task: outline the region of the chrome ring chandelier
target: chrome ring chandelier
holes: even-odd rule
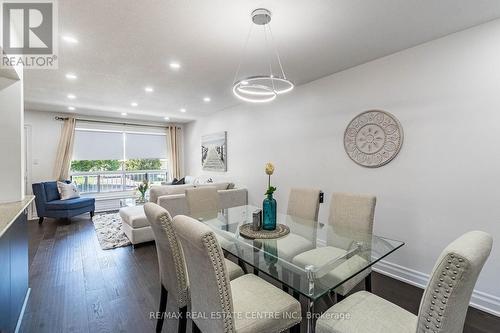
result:
[[[233,94],[240,99],[247,102],[258,103],[263,103],[273,101],[278,95],[286,93],[290,91],[294,88],[294,84],[286,78],[278,51],[274,43],[274,39],[269,24],[271,20],[271,12],[266,9],[260,8],[255,10],[251,13],[252,23],[248,34],[243,53],[245,53],[252,30],[253,24],[263,27],[266,44],[268,40],[267,35],[269,34],[271,41],[274,46],[274,54],[280,67],[280,76],[273,73],[272,63],[269,61],[269,75],[259,75],[247,77],[237,80],[241,66],[241,61],[236,72],[233,87]]]

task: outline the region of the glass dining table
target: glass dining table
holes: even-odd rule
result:
[[[319,315],[315,310],[315,302],[324,297],[330,298],[335,289],[370,268],[371,266],[403,246],[405,242],[389,239],[350,228],[343,228],[328,224],[324,224],[284,214],[277,214],[277,223],[287,225],[290,231],[287,235],[277,239],[249,239],[240,235],[239,229],[243,224],[252,223],[253,215],[260,208],[250,205],[246,205],[213,212],[202,213],[192,217],[210,226],[216,235],[223,250],[237,258],[240,264],[244,263],[252,268],[255,274],[265,274],[282,284],[284,290],[292,292],[295,298],[307,304],[307,332],[314,332],[314,323]]]

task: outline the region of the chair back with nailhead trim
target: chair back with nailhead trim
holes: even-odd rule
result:
[[[202,332],[234,333],[233,307],[230,281],[222,250],[213,231],[206,225],[190,217],[179,215],[173,219],[173,224],[182,246],[186,262],[190,283],[191,311],[195,315],[191,318]]]
[[[479,231],[473,231],[465,234],[448,245],[441,254],[432,272],[430,280],[422,298],[419,310],[418,319],[417,333],[462,333],[467,310],[473,290],[479,274],[492,249],[492,238],[489,234]]]
[[[177,238],[172,222],[172,218],[168,211],[156,204],[152,203],[146,203],[144,210],[153,231],[156,244],[160,273],[160,279],[162,284],[170,295],[174,297],[179,308],[186,306],[188,302],[188,279],[185,264],[184,257],[181,246]]]

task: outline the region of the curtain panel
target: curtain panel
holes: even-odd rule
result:
[[[168,163],[169,177],[171,181],[174,177],[178,179],[182,178],[182,141],[182,128],[175,126],[168,126],[166,129],[167,137]]]
[[[57,180],[65,180],[69,178],[69,173],[71,165],[75,132],[76,119],[73,117],[69,117],[65,119],[64,118],[64,122],[59,142],[56,158],[54,172],[54,178]]]

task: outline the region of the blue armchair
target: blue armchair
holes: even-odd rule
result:
[[[94,215],[95,209],[95,198],[84,198],[84,197],[65,200],[61,200],[57,187],[57,182],[53,181],[54,182],[44,182],[32,184],[33,192],[35,196],[35,201],[38,217],[39,215],[39,223],[43,222],[44,217],[57,218],[70,218],[88,212],[90,213],[91,219]]]

